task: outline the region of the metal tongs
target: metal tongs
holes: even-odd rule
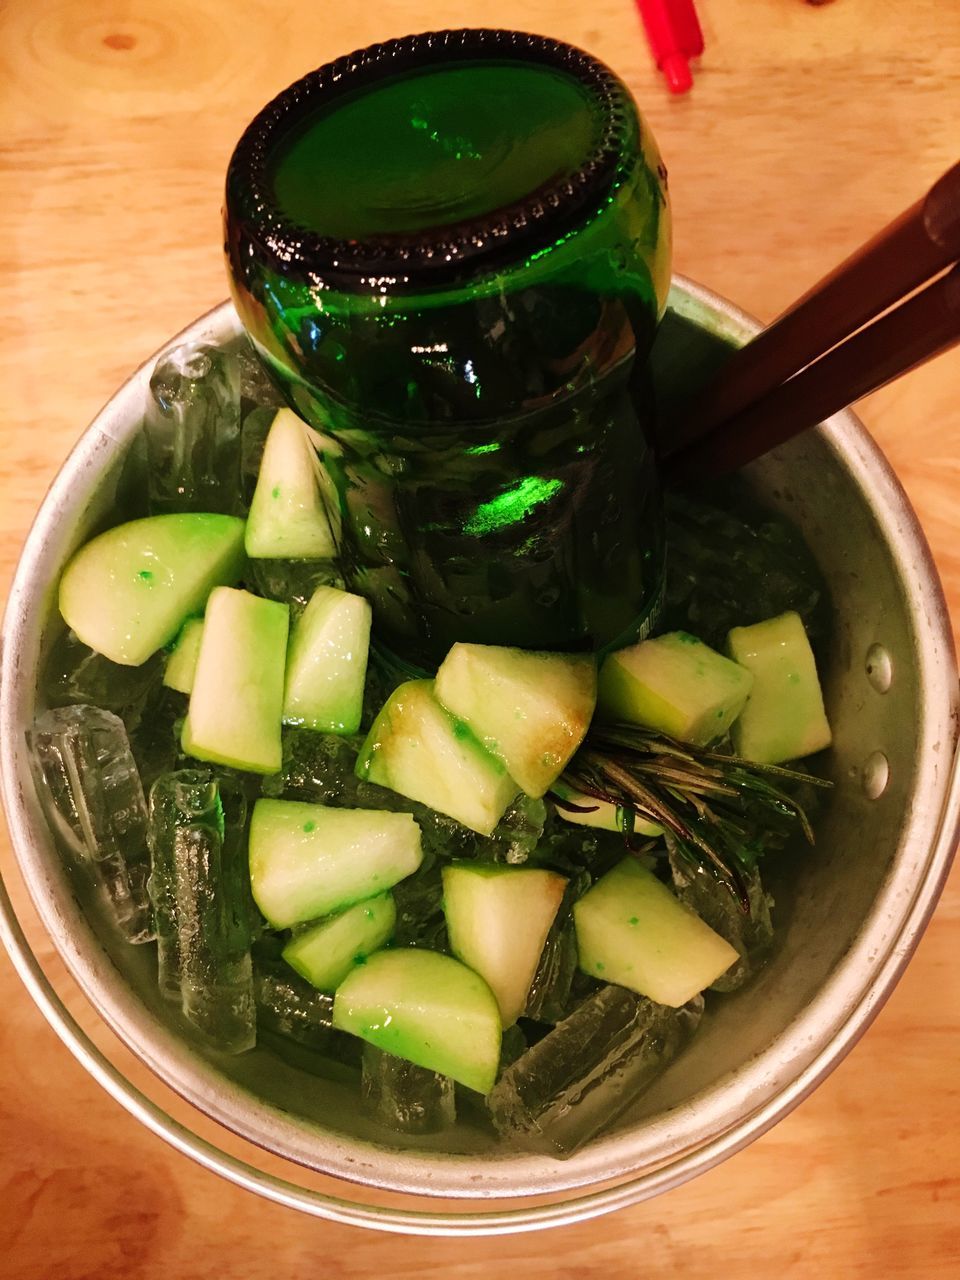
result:
[[[664,448],[663,473],[668,480],[679,483],[734,470],[960,341],[960,162],[945,173],[923,197],[828,275],[726,363],[717,377],[685,409],[671,431],[679,445]]]

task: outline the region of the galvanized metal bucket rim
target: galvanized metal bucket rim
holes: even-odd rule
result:
[[[15,916],[7,892],[0,882],[0,932],[20,975],[54,1030],[78,1059],[123,1107],[176,1149],[232,1181],[280,1203],[339,1222],[413,1234],[474,1235],[512,1232],[569,1223],[646,1199],[708,1169],[752,1141],[802,1100],[863,1034],[903,970],[932,911],[948,871],[960,826],[960,768],[954,759],[940,812],[938,830],[921,868],[901,868],[884,887],[855,947],[800,1017],[778,1037],[780,1073],[763,1079],[762,1054],[741,1082],[737,1122],[724,1120],[732,1105],[722,1080],[690,1101],[701,1130],[700,1140],[688,1145],[664,1143],[664,1158],[645,1172],[631,1166],[629,1133],[593,1144],[588,1159],[560,1167],[569,1173],[517,1191],[495,1179],[483,1187],[465,1189],[440,1176],[428,1189],[411,1177],[438,1157],[408,1158],[404,1177],[378,1177],[368,1165],[378,1150],[358,1140],[334,1143],[341,1157],[312,1167],[370,1185],[422,1195],[507,1198],[546,1192],[566,1193],[615,1179],[617,1183],[552,1204],[472,1212],[393,1209],[358,1204],[280,1179],[226,1153],[183,1127],[122,1076],[74,1019],[43,972]],[[118,393],[85,434],[50,489],[28,539],[11,593],[4,624],[0,742],[4,800],[17,856],[34,903],[46,926],[51,909],[29,877],[29,805],[16,783],[18,746],[14,711],[21,622],[38,548],[56,521],[61,497],[67,495],[82,452],[118,446],[128,437],[110,429],[110,410],[128,389],[145,380],[152,358]],[[870,469],[872,481],[885,487],[884,499],[904,518],[904,548],[926,572],[927,607],[933,609],[952,654],[946,611],[932,561],[902,490],[859,421],[848,411],[818,429],[839,434],[847,445],[846,466]],[[238,1124],[194,1088],[179,1087],[137,1041],[135,1023],[93,1001],[96,985],[81,956],[60,950],[69,969],[111,1028],[164,1082],[228,1128],[257,1144],[256,1126]],[[737,339],[756,331],[756,323],[703,288],[677,278],[671,301],[676,310],[707,309]],[[227,303],[185,330],[185,334],[238,332],[238,324]],[[910,908],[898,907],[899,926],[877,951],[876,926],[885,905],[907,894]],[[828,1003],[835,1011],[823,1049],[809,1047],[824,1041],[819,1014]],[[945,706],[956,707],[956,688],[947,688]],[[519,1173],[511,1161],[503,1170]],[[784,1056],[783,1043],[794,1047]]]

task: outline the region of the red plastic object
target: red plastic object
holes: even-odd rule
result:
[[[701,55],[704,49],[703,37],[693,0],[636,0],[637,4],[658,69],[664,74],[671,92],[678,94],[688,91],[692,84],[689,59]]]

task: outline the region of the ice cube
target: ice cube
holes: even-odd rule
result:
[[[494,859],[511,864],[521,864],[526,862],[535,849],[542,835],[547,814],[546,807],[542,799],[534,799],[521,793],[505,811],[491,837],[495,845]]]
[[[576,876],[586,868],[595,880],[622,860],[627,850],[624,834],[579,826],[564,821],[552,810],[545,824],[543,833],[532,856],[532,861],[537,865],[546,866],[568,876]]]
[[[500,1074],[520,1058],[528,1049],[527,1039],[522,1029],[517,1023],[512,1026],[504,1029],[502,1033],[499,1074]]]
[[[54,706],[77,705],[92,705],[115,713],[123,719],[128,731],[132,731],[140,721],[146,702],[160,687],[163,670],[163,657],[158,653],[139,666],[128,666],[115,663],[88,647],[69,629],[59,637],[52,647],[44,666],[43,688],[48,701]]]
[[[327,585],[343,589],[344,581],[338,565],[332,560],[305,560],[251,559],[248,564],[247,579],[251,588],[257,594],[289,605],[294,619],[303,611],[318,586]]]
[[[145,701],[142,714],[136,726],[130,733],[131,748],[138,767],[145,794],[149,795],[150,788],[161,774],[169,773],[182,766],[185,759],[181,743],[182,724],[187,710],[187,697],[174,690],[160,686]]]
[[[440,862],[428,849],[417,871],[399,882],[393,889],[396,911],[394,942],[395,946],[418,946],[437,951],[447,951],[448,945],[445,915],[443,909],[443,890]]]
[[[740,867],[740,874],[747,891],[749,911],[745,912],[729,887],[718,879],[695,855],[688,855],[672,839],[668,844],[673,883],[679,897],[714,930],[738,951],[740,959],[711,985],[711,990],[726,992],[739,988],[764,962],[772,950],[774,935],[771,913],[773,899],[765,891],[757,868]]]
[[[648,1087],[676,1055],[696,1029],[704,1003],[700,996],[679,1010],[662,1006],[620,987],[605,984],[507,1069],[486,1099],[496,1129],[503,1138],[522,1149],[563,1157],[570,1155],[613,1120]]]
[[[361,732],[367,732],[392,692],[406,679],[411,678],[408,673],[403,673],[386,661],[374,644],[371,649],[366,675],[361,723]]]
[[[511,804],[490,836],[480,835],[455,820],[415,802],[397,797],[395,793],[385,792],[387,805],[394,808],[401,807],[412,814],[420,827],[424,854],[443,859],[466,859],[513,864],[524,864],[536,847],[546,811],[543,802],[521,795]]]
[[[346,795],[353,799],[357,784],[353,773],[359,739],[337,735],[324,734],[298,727],[287,727],[282,732],[282,764],[279,772],[264,779],[263,795],[313,803],[334,804]]]
[[[123,722],[115,714],[93,706],[75,705],[47,710],[37,718],[27,736],[32,768],[40,800],[52,827],[79,863],[90,867],[106,891],[116,923],[129,942],[146,942],[154,936],[147,887],[149,868],[146,840],[147,813],[142,787]]]
[[[332,1026],[333,996],[316,990],[284,961],[279,953],[279,942],[272,946],[274,939],[265,939],[253,947],[254,985],[258,1024],[276,1035],[288,1037],[309,1048],[322,1051],[328,1049],[337,1035]]]
[[[524,1015],[538,1021],[555,1024],[563,1019],[570,1011],[571,984],[577,969],[578,956],[576,940],[572,923],[568,918],[563,924],[558,926],[556,920],[549,931],[527,999]]]
[[[797,610],[815,646],[829,625],[829,602],[820,573],[797,530],[779,517],[757,511],[744,515],[742,494],[737,495],[735,481],[713,487],[710,502],[691,492],[667,491],[665,497],[667,561],[666,568],[666,598],[660,630],[690,630],[706,643],[722,649],[730,628]]]
[[[264,364],[257,354],[251,343],[245,341],[236,351],[239,368],[241,394],[244,399],[252,401],[256,406],[280,407],[285,403],[279,390],[270,377]]]
[[[240,468],[240,367],[236,353],[206,345],[178,347],[159,358],[152,374],[144,428],[149,464],[149,493],[151,510],[156,513],[203,511],[235,513],[241,509]]]
[[[362,1057],[361,1094],[366,1110],[382,1125],[397,1132],[408,1134],[424,1134],[437,1132],[453,1125],[456,1117],[453,1081],[448,1077],[418,1066],[365,1042]]]
[[[242,492],[245,506],[250,507],[256,487],[267,435],[276,414],[276,408],[259,406],[249,411],[244,417],[241,430],[241,468]]]
[[[577,970],[578,956],[576,940],[572,919],[572,905],[591,886],[591,876],[582,870],[570,877],[561,903],[547,936],[537,969],[528,994],[524,1015],[538,1021],[556,1024],[572,1011],[571,994],[573,981]]]
[[[149,832],[152,861],[150,888],[155,910],[160,988],[167,998],[179,1000],[184,1016],[216,1049],[236,1054],[253,1047],[257,1035],[251,957],[251,909],[245,845],[246,796],[233,780],[194,768],[160,776],[151,790]]]

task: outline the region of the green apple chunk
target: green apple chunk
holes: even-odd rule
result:
[[[809,755],[830,745],[832,738],[814,658],[801,618],[793,611],[756,624],[732,629],[728,637],[728,651],[737,662],[752,673],[754,681],[749,698],[732,731],[734,750],[744,758],[760,763],[777,764]]]
[[[362,963],[392,937],[396,921],[396,909],[393,897],[389,892],[358,903],[297,933],[283,949],[283,958],[318,990],[333,993],[355,964]]]
[[[268,432],[257,482],[247,521],[246,550],[250,558],[325,559],[335,557],[337,550],[329,513],[333,511],[331,486],[310,437],[307,425],[288,407],[278,411]]]
[[[419,827],[409,814],[378,810],[334,809],[317,804],[260,798],[254,807],[249,836],[249,865],[254,899],[269,923],[278,929],[320,918],[385,892],[420,866],[422,855]]]
[[[563,770],[584,737],[596,704],[596,668],[593,656],[535,652],[506,647],[458,642],[451,648],[436,674],[436,696],[442,704],[470,727],[483,745],[500,759],[523,791],[533,797],[541,797]]]
[[[480,834],[489,836],[519,789],[501,762],[482,747],[465,724],[454,719],[435,698],[433,680],[409,681],[396,689],[380,711],[360,751],[356,766],[357,776],[393,790],[453,818]]]
[[[701,747],[726,734],[746,703],[754,680],[751,673],[686,632],[673,632],[613,653],[604,662],[600,672],[598,706],[603,720],[635,723]]]
[[[481,1093],[487,1094],[494,1084],[499,1063],[502,1024],[495,996],[481,977],[456,959],[421,948],[380,951],[351,971],[336,992],[332,1025],[414,1064],[439,1073]]]
[[[678,1008],[711,984],[739,958],[737,951],[676,898],[655,875],[629,856],[605,875],[572,907],[581,969],[590,976],[628,988],[661,1004]]]
[[[138,666],[175,638],[186,618],[201,611],[213,587],[236,582],[244,565],[244,522],[234,517],[209,513],[157,515],[120,525],[94,538],[77,552],[66,567],[59,588],[59,609],[65,621],[85,644],[118,664]]]
[[[289,612],[288,605],[262,599],[242,590],[224,587],[216,589],[209,598],[187,715],[182,732],[182,747],[189,756],[253,772],[274,773],[282,767],[281,720]]]
[[[188,695],[193,687],[203,628],[203,619],[198,617],[188,618],[184,624],[166,663],[163,680],[163,685]]]
[[[287,659],[283,717],[287,723],[302,725],[325,733],[352,734],[358,730],[361,718],[371,623],[371,607],[362,597],[328,586],[320,586],[315,591],[302,615],[293,627]]]
[[[442,869],[444,907],[451,952],[485,979],[497,999],[503,1027],[511,1026],[523,1011],[549,929],[562,900],[567,881],[563,876],[549,870],[474,863],[455,863]]]
[[[558,804],[556,810],[559,817],[569,823],[614,832],[622,832],[630,829],[628,811],[608,801],[584,794],[558,780],[551,788],[551,794],[576,806],[580,812],[564,808]],[[632,830],[637,834],[653,838],[663,834],[663,826],[634,815]]]

